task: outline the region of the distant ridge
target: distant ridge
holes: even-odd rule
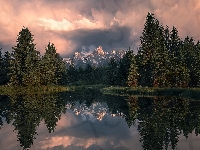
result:
[[[127,52],[124,50],[112,50],[109,52],[104,52],[102,46],[97,47],[92,53],[86,54],[86,52],[80,52],[82,53],[77,52],[73,53],[75,54],[69,58],[63,58],[66,63],[67,68],[71,65],[69,64],[74,64],[75,68],[77,68],[81,67],[85,68],[87,64],[89,64],[93,66],[107,66],[111,58],[115,58],[117,60],[122,59],[124,55]]]

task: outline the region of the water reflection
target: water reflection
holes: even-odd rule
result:
[[[35,135],[37,134],[36,129],[41,121],[43,119],[50,134],[55,128],[57,123],[61,116],[61,113],[65,112],[66,108],[64,107],[64,103],[58,98],[58,94],[52,95],[40,95],[36,94],[34,95],[19,95],[1,96],[1,116],[5,118],[8,124],[12,122],[12,124],[14,127],[14,131],[17,131],[17,138],[20,143],[20,145],[24,148],[30,148],[33,143],[34,138],[35,140]],[[1,121],[2,123],[2,118]]]
[[[103,149],[107,150],[118,149],[122,150],[143,149],[153,150],[166,149],[193,149],[200,146],[197,141],[200,141],[199,135],[200,129],[200,102],[182,98],[172,97],[134,97],[136,96],[123,97],[111,95],[103,95],[97,90],[89,90],[82,93],[70,92],[43,95],[39,94],[27,95],[18,95],[0,96],[0,146],[7,150],[18,149],[24,149],[28,148],[36,150],[41,149],[55,150],[66,149],[71,149],[75,150],[84,149]],[[13,140],[15,134],[18,143]],[[12,124],[12,129],[8,124]],[[8,141],[12,141],[11,145]],[[14,133],[11,133],[13,129]]]

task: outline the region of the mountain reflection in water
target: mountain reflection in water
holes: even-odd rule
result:
[[[156,150],[169,149],[194,150],[200,147],[200,139],[199,135],[200,129],[200,101],[174,97],[144,97],[126,96],[126,97],[110,95],[103,95],[97,90],[90,90],[79,93],[77,92],[69,92],[49,94],[43,95],[39,94],[25,95],[7,95],[0,96],[0,150],[19,150],[23,149],[38,150],[98,150]]]

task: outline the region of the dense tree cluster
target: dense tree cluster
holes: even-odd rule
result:
[[[50,41],[47,46],[46,51],[43,57],[40,56],[40,52],[36,50],[34,42],[33,36],[29,30],[27,29],[29,28],[23,28],[19,33],[17,40],[17,45],[11,48],[14,50],[10,53],[6,52],[4,56],[0,53],[0,70],[1,76],[0,83],[1,85],[8,84],[14,86],[37,86],[55,84],[53,85],[60,84],[64,84],[65,82],[66,72],[66,68],[65,64],[60,56],[56,51],[54,44],[50,44]]]
[[[139,47],[138,53],[135,57],[131,63],[130,70],[128,78],[128,86],[136,86],[159,87],[199,87],[200,77],[200,54],[199,52],[200,44],[199,40],[195,45],[193,38],[189,38],[188,36],[183,40],[179,38],[177,28],[173,27],[170,33],[167,25],[166,29],[161,25],[159,25],[159,21],[154,18],[154,14],[148,13],[144,27],[144,29],[141,38],[140,36],[141,43]]]
[[[4,85],[8,83],[9,81],[9,77],[8,73],[9,75],[9,71],[10,63],[9,65],[10,60],[11,56],[10,58],[10,54],[9,52],[5,52],[4,56],[2,56],[1,49],[0,50],[0,85]]]

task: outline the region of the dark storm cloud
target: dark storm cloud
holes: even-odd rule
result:
[[[81,29],[64,33],[54,33],[64,39],[65,38],[78,44],[77,45],[75,49],[74,50],[74,51],[81,52],[82,50],[82,46],[90,47],[88,46],[93,45],[97,48],[100,44],[103,48],[103,50],[108,52],[109,51],[113,49],[128,49],[128,47],[133,45],[136,40],[133,39],[131,33],[131,28],[127,26],[119,27],[121,26],[116,26],[109,29],[103,30],[104,29],[85,30]],[[134,39],[138,39],[138,36],[137,38]],[[134,45],[135,47],[137,46],[135,45]]]

